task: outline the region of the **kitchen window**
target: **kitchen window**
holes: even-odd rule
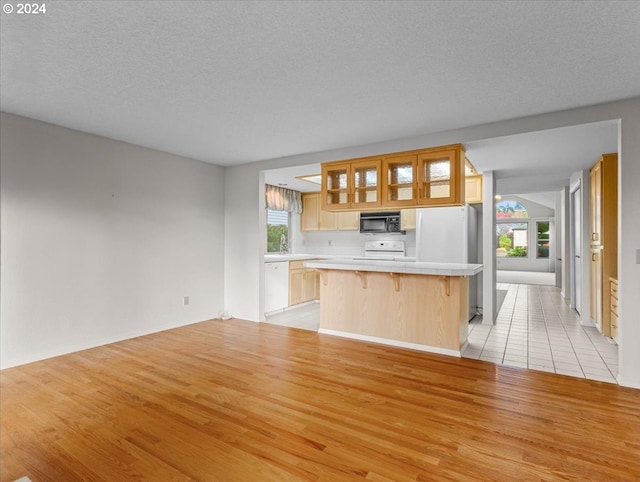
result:
[[[267,237],[267,253],[288,253],[290,217],[290,213],[286,211],[277,211],[267,209],[266,221]]]

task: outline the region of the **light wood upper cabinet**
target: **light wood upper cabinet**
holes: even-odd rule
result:
[[[360,212],[356,211],[346,211],[344,212],[337,212],[337,230],[360,230]]]
[[[332,211],[365,210],[393,208],[462,205],[465,201],[465,151],[461,144],[396,153],[375,157],[327,163],[322,165],[322,209]]]
[[[322,210],[320,201],[321,195],[320,191],[311,193],[302,193],[302,200],[303,210],[301,216],[301,231],[324,231],[347,230],[359,230],[359,212],[346,211],[344,212],[335,212]]]
[[[418,155],[414,154],[402,155],[383,158],[382,164],[383,178],[382,186],[383,206],[393,207],[398,206],[410,206],[416,204],[416,172]]]
[[[465,187],[464,182],[464,150],[460,146],[439,150],[428,150],[418,155],[418,204],[433,205],[450,205],[463,204]]]
[[[330,211],[363,209],[380,206],[381,201],[380,192],[380,168],[381,162],[379,158],[366,158],[357,160],[328,163],[322,165],[322,197],[321,209]]]
[[[405,231],[410,230],[416,230],[416,209],[402,209],[401,212],[401,230]]]
[[[302,194],[302,203],[301,226],[301,231],[315,231],[319,230],[320,202],[320,197],[319,193],[313,193],[309,194]]]
[[[482,182],[482,175],[470,175],[465,177],[465,203],[470,204],[479,203],[483,203]]]

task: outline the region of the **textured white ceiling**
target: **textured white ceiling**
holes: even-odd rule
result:
[[[640,95],[640,2],[462,2],[364,2],[82,1],[51,1],[44,16],[1,14],[1,110],[226,166],[227,165],[405,137]]]

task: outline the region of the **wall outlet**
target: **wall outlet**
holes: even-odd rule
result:
[[[190,301],[189,296],[184,296],[183,299],[183,305],[186,306],[190,304]]]

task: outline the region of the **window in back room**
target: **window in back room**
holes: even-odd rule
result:
[[[290,213],[286,211],[277,211],[267,209],[266,219],[267,239],[267,253],[288,253],[289,237]]]

